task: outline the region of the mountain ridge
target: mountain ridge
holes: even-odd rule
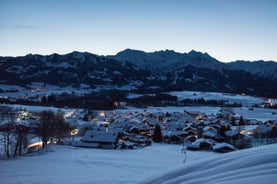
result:
[[[30,54],[25,56],[15,57],[0,57],[0,83],[5,84],[15,84],[24,86],[34,82],[41,82],[47,84],[54,84],[62,87],[73,85],[78,87],[83,84],[89,85],[92,89],[101,86],[109,86],[116,89],[126,86],[124,89],[134,89],[142,91],[154,87],[162,91],[177,90],[189,90],[212,91],[235,93],[244,93],[252,95],[275,97],[277,93],[277,86],[276,82],[277,76],[277,72],[274,72],[277,66],[277,62],[269,62],[261,61],[252,63],[246,62],[223,63],[214,58],[207,53],[198,52],[193,50],[188,53],[179,53],[172,50],[157,51],[148,53],[143,51],[127,49],[113,56],[101,56],[85,52],[79,52],[75,51],[64,55],[55,54],[47,55]]]

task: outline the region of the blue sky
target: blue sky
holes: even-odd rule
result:
[[[227,62],[240,59],[249,60],[277,60],[277,0],[272,0],[0,0],[0,56],[20,56],[30,53],[37,54],[68,53],[74,51],[85,51],[101,55],[112,55],[127,48],[142,50],[149,52],[159,50],[172,49],[180,53],[188,52],[193,49],[197,51],[206,52],[220,61]]]

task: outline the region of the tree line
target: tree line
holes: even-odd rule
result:
[[[65,122],[64,114],[60,109],[56,112],[50,111],[44,111],[40,112],[36,115],[39,119],[30,121],[32,120],[25,119],[20,117],[20,111],[12,109],[11,107],[2,106],[0,109],[0,147],[1,153],[4,157],[8,158],[13,157],[20,156],[28,152],[29,139],[27,135],[34,134],[42,141],[42,149],[44,149],[48,142],[52,143],[54,142],[61,143],[63,138],[70,135],[70,131],[76,127],[70,127],[69,123]]]
[[[229,107],[242,107],[242,104],[240,103],[235,102],[230,104],[230,103],[227,102],[229,101],[221,100],[206,100],[203,98],[193,99],[187,98],[183,100],[182,99],[181,104],[185,105],[183,106],[196,105],[208,105],[212,106]]]

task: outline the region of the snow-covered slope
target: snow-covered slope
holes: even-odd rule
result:
[[[142,178],[149,177],[154,174],[168,171],[179,166],[183,165],[184,156],[181,152],[181,145],[157,144],[152,145],[141,149],[127,150],[108,150],[102,149],[80,148],[68,146],[57,146],[53,145],[49,148],[49,152],[38,154],[40,155],[35,154],[32,156],[19,157],[15,159],[7,160],[0,160],[0,184],[55,184],[59,183],[64,184],[115,184],[119,183],[124,184],[134,184],[141,180]],[[209,157],[218,154],[213,152],[187,152],[188,157],[187,162],[193,161],[203,157]]]
[[[236,151],[231,153],[221,155],[202,159],[194,162],[186,163],[184,166],[172,171],[165,174],[147,179],[141,182],[145,184],[148,183],[156,184],[167,183],[174,183],[197,184],[241,184],[249,183],[254,184],[276,184],[277,180],[277,144],[273,144],[271,145],[263,146],[240,151]]]
[[[178,68],[190,65],[195,67],[198,68],[203,68],[213,70],[217,70],[226,69],[229,67],[225,64],[220,62],[206,53],[202,53],[193,50],[186,54],[184,54],[184,57],[174,65],[177,69]]]
[[[257,75],[261,77],[272,79],[277,79],[277,63],[272,61],[256,61],[252,62],[248,61],[238,61],[234,62],[228,63],[228,65],[236,69],[243,70]]]

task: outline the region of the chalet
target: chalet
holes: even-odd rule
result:
[[[137,146],[142,147],[148,146],[151,145],[151,140],[144,136],[135,134],[129,134],[128,138],[130,143],[131,142],[132,142],[136,144]]]
[[[196,136],[190,135],[191,136],[187,136],[185,140],[187,142],[193,142],[197,139]]]
[[[155,119],[153,118],[147,117],[142,121],[145,123],[152,127],[153,127],[158,124],[159,125],[163,124],[162,123],[162,122]]]
[[[216,134],[217,133],[217,129],[211,126],[207,126],[203,128],[203,131],[207,131],[212,132]]]
[[[73,146],[82,147],[98,148],[111,149],[115,149],[117,146],[119,140],[118,133],[112,132],[102,131],[98,131],[90,130],[88,131],[87,131],[81,140],[73,143]]]
[[[199,139],[198,139],[191,144],[196,145],[200,146],[199,147],[199,149],[204,150],[208,150],[212,149],[212,146],[216,144],[216,142],[210,139],[205,139],[201,138]]]
[[[203,138],[211,139],[217,142],[224,142],[224,138],[216,133],[209,131],[204,131],[202,135],[203,135]]]
[[[246,122],[247,125],[258,125],[262,124],[262,121],[259,121],[255,119],[247,119]]]
[[[188,126],[183,129],[183,130],[187,132],[188,135],[197,135],[197,129],[191,126]]]
[[[255,134],[260,136],[263,137],[277,137],[277,125],[273,123],[269,122],[266,122],[266,124],[258,125],[255,131]]]
[[[183,138],[179,136],[174,133],[173,134],[169,133],[166,135],[162,134],[164,135],[163,138],[164,142],[167,143],[176,144],[180,144],[183,140]]]

